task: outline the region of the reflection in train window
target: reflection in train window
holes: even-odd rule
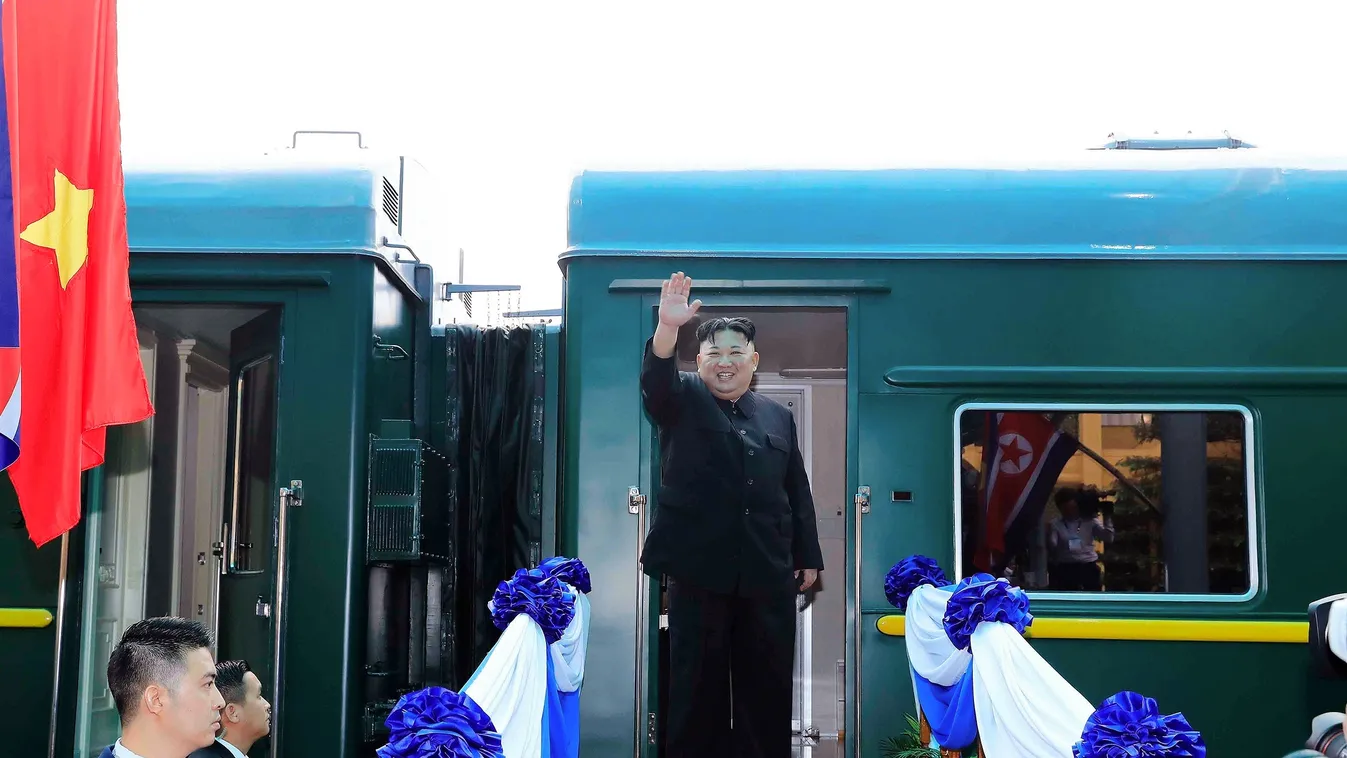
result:
[[[960,507],[956,514],[961,576],[982,572],[1005,577],[1018,586],[1032,591],[1160,595],[1213,595],[1233,599],[1250,596],[1256,588],[1250,470],[1251,416],[1241,408],[1063,409],[964,407],[958,414]]]

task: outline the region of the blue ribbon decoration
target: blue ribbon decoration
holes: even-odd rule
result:
[[[391,732],[387,744],[376,751],[378,758],[504,758],[500,735],[487,714],[469,696],[440,687],[430,687],[403,695],[392,710],[385,723]]]
[[[515,617],[522,613],[532,618],[542,629],[548,644],[556,642],[574,617],[574,595],[566,591],[559,580],[534,573],[527,569],[518,569],[512,578],[499,584],[489,605],[494,625],[503,631]]]
[[[945,686],[934,684],[912,670],[912,674],[921,711],[930,726],[932,735],[942,748],[960,750],[970,747],[978,737],[972,670],[971,665],[954,685]]]
[[[1156,700],[1131,691],[1122,691],[1106,699],[1087,720],[1081,740],[1072,747],[1074,758],[1206,758],[1206,746],[1201,734],[1191,726],[1182,713],[1161,716]]]
[[[901,612],[905,612],[910,597],[917,587],[928,584],[939,588],[951,584],[936,560],[923,555],[915,554],[901,560],[890,569],[885,578],[884,589],[886,599]]]
[[[592,591],[591,578],[586,566],[580,559],[561,556],[555,556],[542,562],[536,570],[541,575],[557,579],[573,587],[581,593],[588,594]]]
[[[1005,578],[997,579],[988,574],[980,573],[965,578],[957,584],[947,606],[943,621],[946,633],[956,649],[967,649],[974,630],[984,621],[1000,622],[1012,625],[1021,635],[1032,623],[1033,618],[1029,611],[1029,599],[1022,589],[1014,587]]]

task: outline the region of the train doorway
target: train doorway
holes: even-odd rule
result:
[[[76,756],[92,756],[119,736],[119,721],[105,675],[109,655],[128,625],[145,618],[170,614],[203,622],[215,636],[217,660],[246,658],[270,695],[276,635],[277,564],[282,554],[277,538],[276,455],[281,308],[263,306],[155,304],[135,307],[141,358],[157,413],[145,422],[109,429],[105,466],[95,471],[85,524],[87,529]],[[270,747],[264,739],[250,753],[265,756]]]
[[[848,567],[851,508],[848,486],[848,313],[845,307],[755,305],[738,307],[716,303],[714,298],[703,298],[709,303],[698,312],[701,320],[724,316],[747,316],[757,327],[756,347],[761,359],[752,390],[786,407],[794,417],[813,496],[825,568],[814,588],[797,597],[796,642],[793,683],[792,754],[798,758],[840,758],[846,754],[848,713],[848,678],[854,674],[848,655],[852,573]],[[650,758],[663,757],[669,675],[668,599],[666,582],[652,582],[651,602],[657,609],[649,667],[653,674],[649,683],[653,744],[648,739],[644,754]],[[676,353],[680,370],[695,371],[695,323],[682,329]],[[651,443],[651,474],[658,483],[658,445]]]

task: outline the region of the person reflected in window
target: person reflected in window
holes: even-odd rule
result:
[[[1114,540],[1115,532],[1111,517],[1100,512],[1098,495],[1092,491],[1064,488],[1055,493],[1055,502],[1061,515],[1049,523],[1047,539],[1050,557],[1049,590],[1099,592],[1102,588],[1098,553],[1095,548],[1096,540],[1108,544]]]

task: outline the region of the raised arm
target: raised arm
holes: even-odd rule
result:
[[[672,422],[677,414],[682,385],[674,358],[679,329],[693,317],[701,306],[701,300],[688,302],[692,281],[680,271],[663,282],[658,314],[659,322],[653,336],[647,345],[643,363],[640,383],[644,408],[658,425]]]

